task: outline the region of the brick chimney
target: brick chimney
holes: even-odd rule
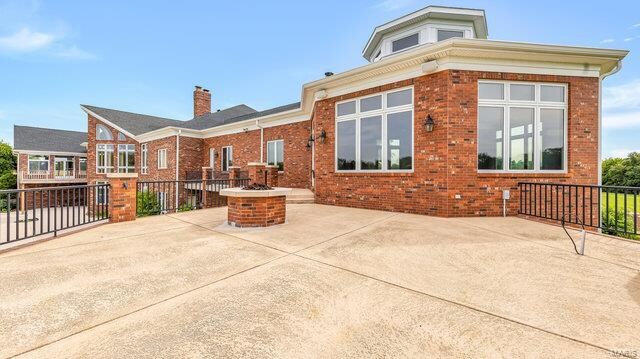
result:
[[[196,86],[193,93],[194,107],[194,117],[201,116],[211,112],[211,94],[208,89],[204,89],[200,86]]]

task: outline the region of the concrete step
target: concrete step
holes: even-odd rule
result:
[[[305,189],[294,188],[291,193],[287,197],[286,202],[290,204],[307,204],[315,202],[315,195],[311,190]]]

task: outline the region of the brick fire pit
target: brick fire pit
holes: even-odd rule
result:
[[[269,190],[244,190],[240,188],[228,188],[220,191],[220,195],[228,197],[227,201],[228,205],[228,224],[238,227],[265,227],[284,223],[286,215],[286,195],[290,193],[292,189],[286,188],[276,188]]]

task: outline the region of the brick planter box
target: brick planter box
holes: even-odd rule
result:
[[[275,188],[271,190],[243,190],[240,188],[229,188],[221,190],[220,195],[227,196],[228,210],[228,224],[238,227],[265,227],[284,223],[286,216],[286,195],[290,193],[292,189],[284,188]]]

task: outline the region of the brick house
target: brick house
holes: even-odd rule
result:
[[[244,167],[255,161],[279,166],[279,185],[314,190],[316,203],[443,216],[472,216],[516,214],[518,201],[516,188],[518,181],[533,181],[593,184],[600,183],[601,141],[601,80],[617,71],[628,51],[489,40],[484,10],[430,6],[374,28],[362,54],[367,64],[338,74],[327,73],[324,78],[302,85],[301,101],[260,112],[244,104],[212,112],[212,92],[197,86],[193,93],[194,118],[182,121],[85,105],[81,106],[88,116],[88,182],[102,182],[107,172],[139,172],[141,180],[169,180],[189,178],[190,173],[201,173],[204,167],[221,176],[232,166]],[[512,194],[503,209],[504,190]]]

